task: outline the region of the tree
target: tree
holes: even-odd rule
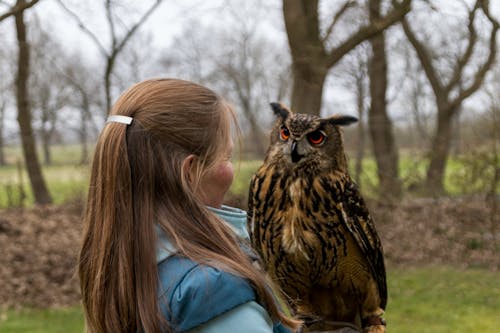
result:
[[[229,42],[224,44],[232,46],[223,51],[223,56],[214,58],[217,69],[214,73],[217,77],[220,86],[225,86],[225,95],[234,97],[234,101],[237,102],[250,128],[255,152],[258,156],[263,156],[267,148],[266,136],[259,121],[259,113],[268,111],[270,102],[277,97],[281,100],[288,70],[288,60],[284,55],[272,50],[276,45],[258,34],[256,28],[258,22],[256,21],[251,24],[241,24],[238,30],[230,34],[222,37]],[[272,96],[273,92],[277,96]]]
[[[101,97],[102,91],[98,82],[90,75],[92,71],[91,67],[80,58],[78,54],[69,57],[75,61],[66,63],[62,71],[64,78],[63,82],[69,86],[74,91],[70,100],[70,105],[78,110],[80,121],[78,122],[79,126],[76,130],[78,134],[81,149],[80,160],[80,164],[84,164],[88,163],[89,157],[89,141],[92,131],[97,132],[98,127],[94,121],[93,116],[94,112],[91,111],[95,108],[102,109]]]
[[[16,79],[16,93],[18,116],[24,158],[36,204],[48,204],[53,201],[49,193],[42,174],[40,165],[36,151],[35,139],[33,134],[32,125],[32,119],[28,87],[28,82],[30,71],[30,49],[26,34],[26,25],[24,21],[24,10],[16,11],[15,17],[15,21],[19,51],[18,58],[18,69]],[[25,3],[25,0],[17,0],[16,6],[22,7]]]
[[[389,201],[393,201],[399,199],[402,194],[402,189],[399,177],[398,166],[399,158],[392,128],[392,123],[388,115],[387,110],[386,94],[388,82],[387,75],[387,58],[385,48],[385,37],[383,31],[369,39],[372,49],[372,55],[369,66],[370,86],[371,104],[369,112],[369,126],[374,154],[377,164],[377,168],[379,183],[379,192],[384,194],[384,198]],[[370,22],[374,25],[381,20],[381,0],[369,0],[369,6]]]
[[[321,34],[318,13],[318,0],[283,0],[283,10],[286,29],[292,57],[293,84],[292,93],[292,110],[320,115],[324,82],[329,70],[347,53],[364,41],[374,36],[393,24],[399,21],[409,12],[411,0],[405,0],[396,3],[386,15],[361,26],[336,46],[328,48],[329,41],[340,19],[351,7],[355,6],[355,1],[345,0],[324,30]]]
[[[6,165],[6,161],[4,151],[4,123],[5,115],[6,103],[4,99],[3,98],[0,102],[0,166],[4,166]]]
[[[11,90],[14,84],[13,74],[9,63],[13,57],[10,54],[10,49],[4,48],[0,48],[0,71],[2,78],[2,82],[0,82],[0,166],[3,166],[7,164],[4,148],[5,148],[5,119],[6,111]]]
[[[50,148],[53,143],[54,137],[57,132],[57,127],[60,121],[61,111],[68,105],[71,94],[70,89],[64,81],[64,73],[59,69],[57,64],[66,61],[67,57],[62,46],[54,39],[52,35],[46,32],[42,27],[38,27],[32,35],[32,46],[33,51],[31,59],[33,64],[33,68],[40,69],[33,72],[30,81],[30,88],[32,104],[32,110],[33,118],[38,119],[39,125],[38,132],[43,154],[44,165],[52,165],[51,149]]]
[[[27,9],[31,8],[32,7],[40,1],[41,0],[33,0],[28,2],[22,1],[17,1],[15,5],[12,6],[2,14],[0,14],[0,22],[10,17],[20,13]]]
[[[480,88],[487,72],[489,71],[495,60],[497,51],[497,43],[496,38],[499,24],[489,11],[489,0],[477,0],[468,13],[467,34],[465,41],[465,48],[454,57],[446,54],[439,57],[428,45],[419,38],[412,27],[409,19],[403,19],[402,23],[405,34],[415,51],[425,73],[435,97],[437,112],[437,125],[430,151],[430,162],[427,172],[425,184],[425,192],[436,195],[444,191],[443,183],[444,173],[450,149],[452,134],[452,121],[459,111],[461,103]],[[491,26],[488,44],[488,54],[484,60],[479,66],[475,65],[472,57],[479,39],[475,24],[476,19],[480,10]],[[448,60],[447,67],[451,69],[447,74],[438,67]]]
[[[354,171],[354,178],[356,183],[361,186],[362,163],[365,153],[366,138],[365,119],[367,113],[369,96],[368,85],[368,62],[370,55],[368,44],[363,43],[343,58],[332,74],[338,79],[347,90],[353,92],[357,113],[358,120],[357,127],[356,156]]]
[[[105,92],[105,116],[110,111],[112,102],[111,89],[112,85],[111,83],[113,71],[118,57],[124,48],[140,27],[164,0],[156,0],[139,18],[136,22],[129,27],[126,27],[121,38],[118,34],[117,29],[118,24],[124,26],[123,22],[118,16],[114,14],[115,2],[110,0],[105,0],[104,3],[107,24],[109,29],[110,36],[110,44],[108,48],[102,43],[98,36],[89,29],[78,15],[67,7],[62,0],[57,0],[60,5],[78,24],[82,31],[88,35],[98,48],[105,61],[105,69],[103,75],[103,80]]]
[[[172,42],[173,47],[166,51],[161,61],[166,70],[173,71],[175,75],[187,78],[208,86],[227,98],[236,105],[236,110],[244,117],[244,121],[240,121],[243,131],[249,133],[252,139],[245,143],[245,148],[262,157],[267,145],[266,136],[263,130],[263,123],[268,119],[272,119],[269,103],[273,101],[284,101],[289,80],[289,60],[286,47],[281,47],[280,41],[269,38],[266,32],[259,30],[262,23],[266,18],[265,7],[250,5],[243,1],[227,8],[225,12],[218,16],[220,20],[225,19],[233,22],[229,31],[226,27],[221,27],[213,23],[209,25],[187,24],[187,29]]]

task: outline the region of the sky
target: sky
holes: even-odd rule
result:
[[[201,26],[206,25],[229,26],[235,23],[228,20],[226,6],[228,2],[240,2],[245,7],[251,8],[255,4],[264,2],[266,7],[272,12],[269,17],[275,16],[278,21],[282,20],[281,15],[281,2],[277,0],[252,0],[248,1],[238,0],[212,0],[208,1],[196,0],[163,0],[162,3],[141,27],[140,30],[151,36],[155,48],[161,49],[169,46],[173,38],[181,33],[187,25],[196,22]],[[44,25],[49,25],[65,43],[68,47],[83,51],[90,58],[97,57],[98,53],[94,43],[78,27],[75,21],[64,12],[55,0],[41,0],[35,10],[38,16]],[[64,0],[68,7],[79,14],[87,26],[105,45],[109,42],[104,9],[101,1],[85,2],[73,0]],[[128,24],[135,22],[137,17],[143,13],[153,1],[120,0],[132,8],[133,14],[128,8],[122,12]],[[268,33],[284,38],[286,37],[281,30],[282,24],[271,23],[264,18],[262,28],[266,29]]]

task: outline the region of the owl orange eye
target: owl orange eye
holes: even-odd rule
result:
[[[322,144],[325,140],[326,139],[326,135],[322,132],[318,130],[308,134],[307,137],[310,143],[314,145],[318,145]]]
[[[280,131],[280,136],[281,140],[286,141],[288,140],[290,136],[290,132],[289,131],[285,126],[281,126]]]

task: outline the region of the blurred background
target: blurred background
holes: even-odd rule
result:
[[[360,186],[377,224],[388,264],[389,300],[386,319],[392,332],[496,332],[500,324],[500,83],[499,44],[500,0],[183,0],[134,1],[130,0],[0,0],[0,286],[0,332],[81,332],[84,326],[74,271],[81,233],[80,215],[85,199],[93,147],[110,108],[121,92],[136,82],[153,77],[175,77],[194,81],[210,87],[235,105],[243,135],[240,154],[236,154],[236,177],[226,202],[245,209],[249,179],[261,163],[269,141],[269,131],[274,120],[269,104],[278,100],[297,112],[328,116],[339,113],[357,116],[360,122],[343,130],[351,175]]]

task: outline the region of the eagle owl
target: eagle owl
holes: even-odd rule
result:
[[[295,113],[278,103],[270,103],[278,119],[271,133],[271,143],[263,164],[252,178],[249,191],[248,212],[250,234],[253,248],[260,254],[265,269],[290,299],[296,314],[304,318],[309,330],[331,329],[340,322],[350,323],[371,333],[385,332],[385,323],[382,318],[387,300],[386,276],[381,243],[370,215],[356,185],[349,176],[340,127],[357,121],[355,117],[337,115],[329,118],[321,118],[315,115]]]

